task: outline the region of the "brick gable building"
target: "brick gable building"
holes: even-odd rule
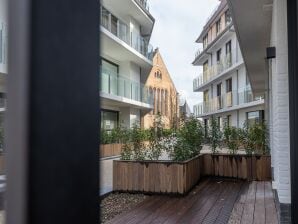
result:
[[[178,125],[179,117],[179,98],[178,93],[165,64],[160,53],[158,47],[154,53],[153,62],[153,66],[149,75],[145,83],[145,85],[153,95],[154,103],[154,109],[147,113],[142,115],[142,127],[147,129],[153,126],[156,117],[159,113],[166,128],[172,128]]]

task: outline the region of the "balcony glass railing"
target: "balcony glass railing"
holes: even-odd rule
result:
[[[214,65],[209,67],[202,73],[196,78],[193,81],[193,90],[196,91],[199,87],[208,82],[212,79],[218,76],[226,70],[232,66],[232,55],[230,54],[226,54],[218,63]]]
[[[220,96],[217,96],[204,102],[198,104],[194,106],[194,112],[195,116],[199,116],[204,114],[209,113],[215,112],[222,109],[226,109],[231,107],[248,103],[255,101],[258,101],[264,99],[264,96],[254,97],[251,89],[250,86],[245,86],[247,87],[242,88],[237,91],[234,91],[228,92]]]
[[[149,90],[144,84],[133,81],[123,76],[120,76],[109,70],[105,68],[102,68],[101,79],[101,83],[100,90],[105,93],[117,96],[125,97],[125,98],[148,104],[153,105],[153,97],[150,93]]]
[[[136,50],[148,59],[152,61],[153,57],[153,49],[152,45],[150,45],[148,40],[145,38],[136,33],[132,32],[131,34],[130,30],[129,25],[119,19],[113,15],[107,10],[103,7],[102,6],[101,13],[101,25],[110,32],[124,42]]]

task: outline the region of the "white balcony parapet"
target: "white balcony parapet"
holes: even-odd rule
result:
[[[193,90],[196,91],[203,85],[221,74],[226,70],[230,68],[233,64],[232,63],[232,57],[230,53],[228,53],[216,64],[207,68],[207,69],[196,78],[193,81]]]
[[[105,68],[102,68],[101,78],[101,82],[100,91],[109,94],[122,97],[136,101],[144,103],[151,105],[153,105],[153,97],[148,88],[141,83],[132,80],[123,76],[121,76]]]
[[[119,19],[113,15],[106,9],[103,6],[101,9],[101,26],[117,37],[136,50],[144,56],[151,61],[152,61],[154,51],[152,46],[149,42],[148,38],[145,38],[136,33],[132,32],[131,34],[129,25]]]
[[[194,113],[196,117],[202,116],[206,114],[219,112],[219,111],[227,109],[233,109],[233,107],[237,106],[241,106],[253,102],[259,102],[263,101],[264,97],[265,96],[254,97],[250,86],[246,86],[246,87],[240,89],[236,91],[231,91],[224,94],[220,96],[217,96],[213,98],[206,101],[200,103],[194,106]]]

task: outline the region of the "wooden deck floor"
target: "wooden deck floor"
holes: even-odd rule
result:
[[[218,179],[207,179],[202,181],[187,195],[183,197],[165,196],[151,196],[135,208],[130,211],[120,214],[107,223],[114,224],[141,224],[152,223],[156,224],[161,223],[166,223],[170,224],[175,223],[183,224],[200,223],[217,223],[246,224],[250,223],[267,224],[277,224],[277,214],[270,182],[247,182],[234,180]]]

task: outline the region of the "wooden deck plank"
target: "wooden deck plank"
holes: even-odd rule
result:
[[[236,181],[235,183],[234,181],[232,188],[229,193],[227,198],[224,199],[223,205],[219,213],[215,222],[217,224],[224,223],[228,223],[228,221],[229,219],[234,206],[237,199],[242,192],[243,186],[246,185],[242,182]]]
[[[256,198],[255,202],[254,217],[254,224],[264,224],[265,222],[265,200],[264,202],[265,196],[264,187],[264,182],[257,182]]]
[[[223,224],[227,223],[232,224],[250,224],[254,223],[267,224],[278,224],[276,207],[270,182],[249,182],[237,180],[210,178],[202,181],[187,195],[183,197],[159,195],[151,196],[131,210],[123,213],[106,223],[117,224],[123,223],[130,224],[147,224],[152,223],[157,224],[166,223],[170,224],[175,223],[188,224],[195,223],[197,224],[202,223]]]
[[[181,204],[177,204],[172,206],[172,215],[168,217],[164,223],[164,224],[179,223],[186,223],[188,222],[183,222],[179,219],[186,217],[187,217],[187,212],[195,210],[193,208],[193,206],[194,204],[202,201],[203,200],[208,200],[208,195],[213,194],[216,190],[217,186],[215,185],[211,182],[212,183],[208,183],[199,193],[200,194],[192,195],[190,193],[190,195],[189,199],[185,201],[180,201],[182,202]]]
[[[212,194],[211,192],[207,194],[203,195],[201,195],[201,197],[197,199],[197,201],[192,207],[184,216],[180,221],[179,219],[179,223],[202,223],[204,219],[204,218],[217,201],[219,197],[224,190],[224,189],[228,187],[227,183],[222,181],[218,181],[213,183],[212,187],[216,186],[214,187]],[[211,185],[210,188],[211,190]]]
[[[276,205],[274,199],[272,188],[272,186],[270,182],[265,182],[265,203],[266,217],[265,215],[266,224],[277,224],[278,222],[277,212]]]
[[[224,202],[228,196],[231,191],[233,187],[231,184],[227,184],[226,182],[226,185],[223,185],[223,189],[216,199],[213,203],[212,207],[210,207],[204,206],[206,207],[208,211],[206,215],[204,214],[201,216],[204,217],[202,223],[204,224],[208,224],[215,223],[216,220],[224,204]],[[195,217],[192,222],[192,223],[196,223],[196,219],[197,220],[201,221],[201,217]]]
[[[254,210],[256,193],[256,182],[254,181],[250,183],[244,207],[244,211],[242,217],[241,223],[245,224],[249,224],[253,223],[254,214]]]
[[[249,185],[245,183],[245,185],[243,182],[243,185],[238,197],[238,198],[235,204],[228,222],[230,224],[241,224],[242,214],[243,216],[244,206],[246,201]]]
[[[166,222],[169,217],[175,217],[179,210],[181,214],[181,207],[182,209],[182,210],[186,210],[188,206],[192,205],[191,204],[195,199],[197,194],[203,194],[205,189],[206,189],[209,182],[209,180],[208,179],[203,181],[192,190],[186,197],[182,198],[176,198],[174,199],[179,199],[175,201],[171,200],[171,206],[170,206],[162,213],[161,213],[157,216],[155,218],[152,222],[152,223],[157,224]]]

